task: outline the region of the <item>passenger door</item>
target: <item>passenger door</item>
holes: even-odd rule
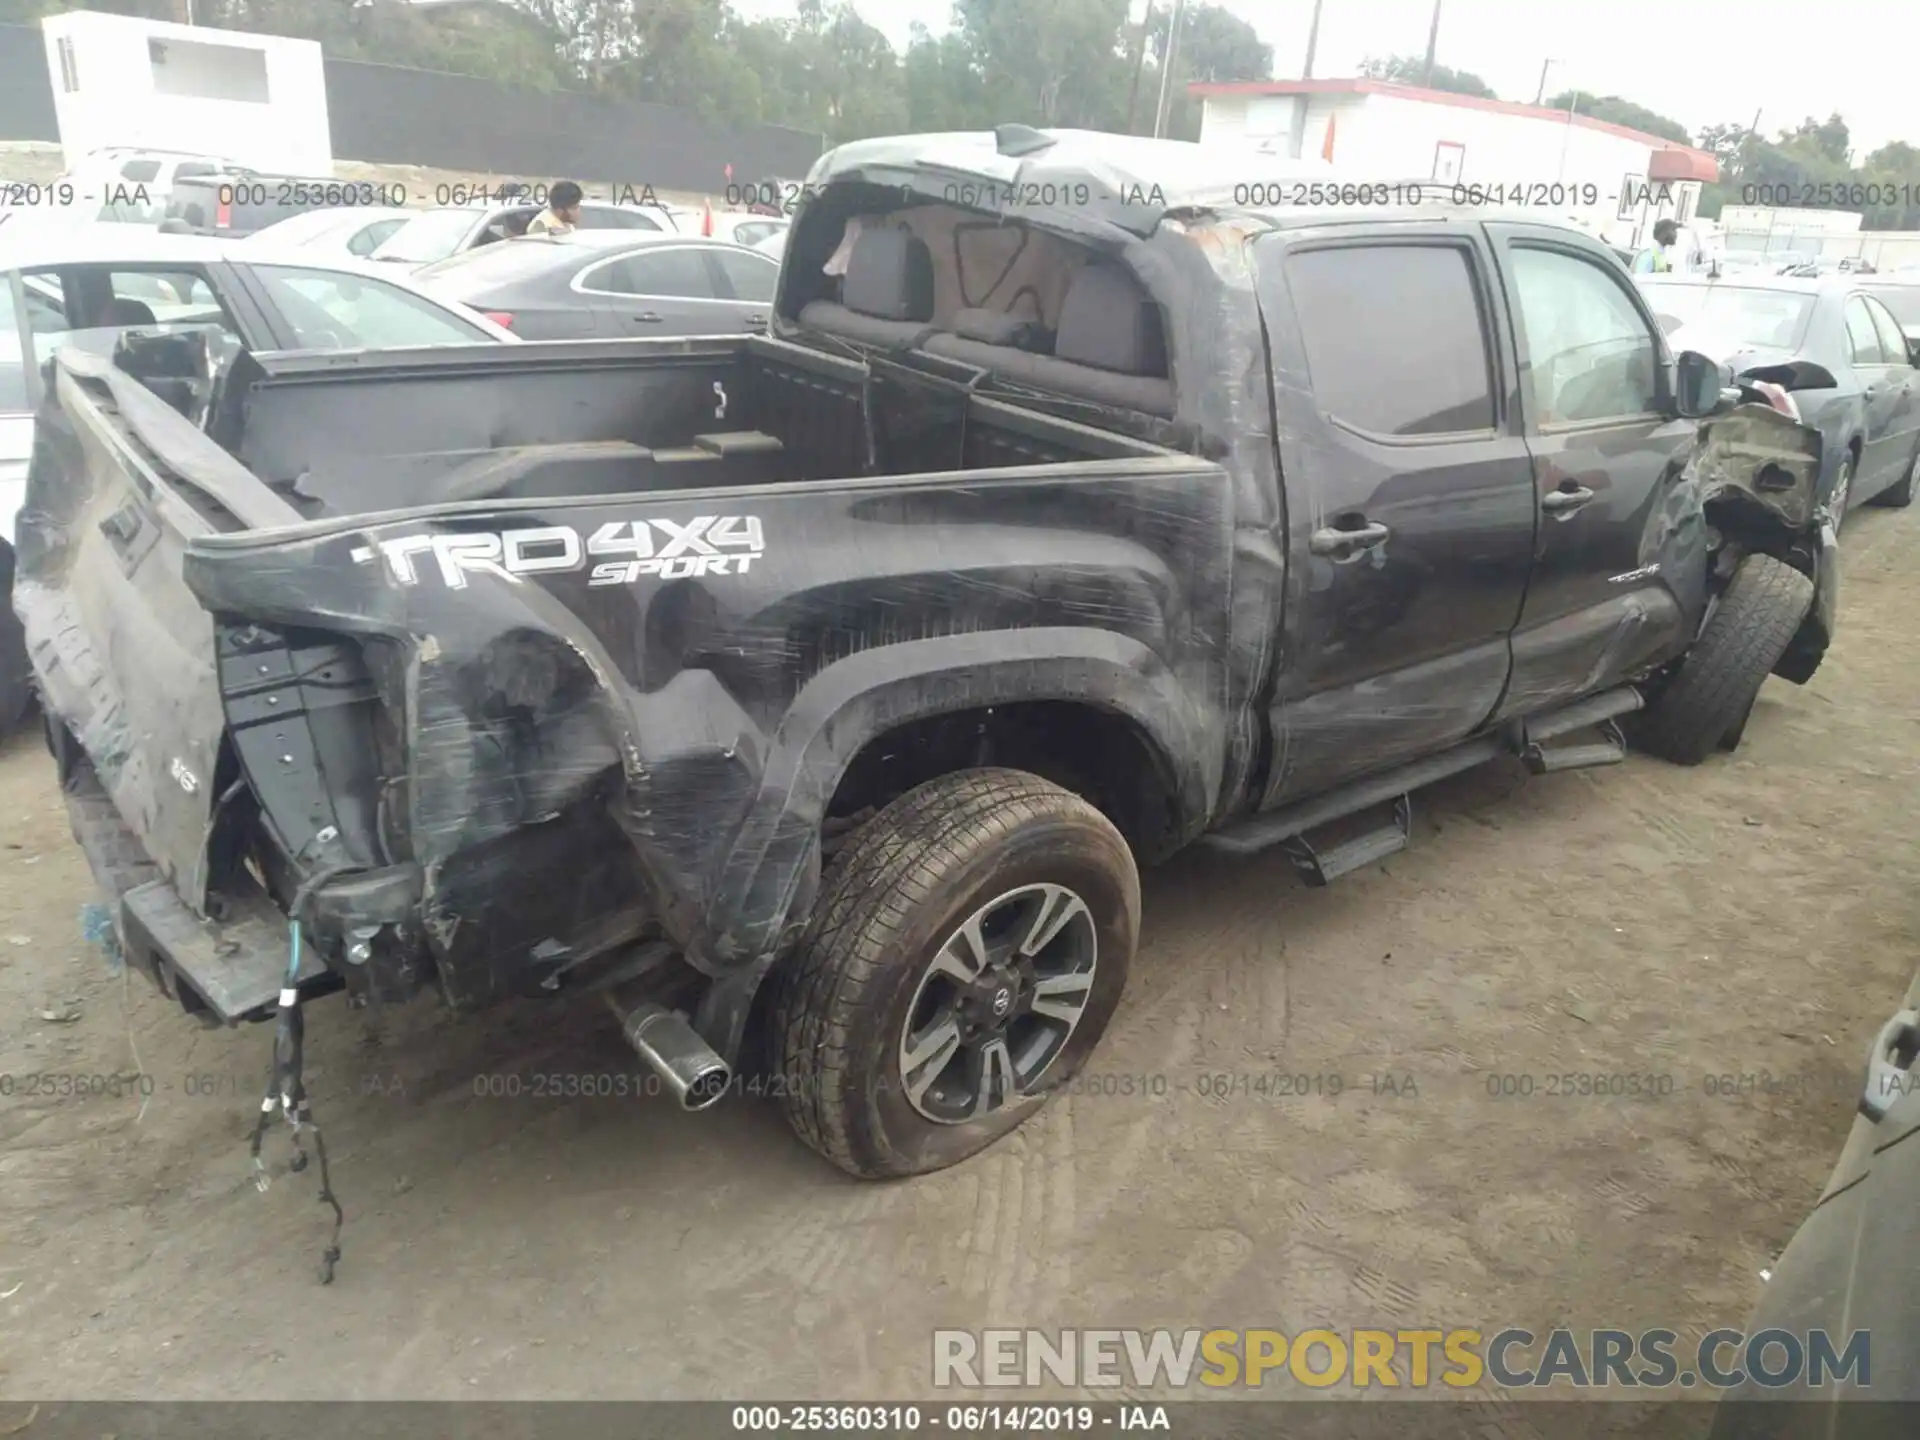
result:
[[[615,333],[632,336],[681,336],[733,333],[746,329],[745,317],[753,308],[721,296],[718,270],[709,264],[701,246],[662,245],[628,253],[587,267],[571,283],[607,316]]]
[[[1479,231],[1366,228],[1292,243],[1274,235],[1256,246],[1257,283],[1273,358],[1275,422],[1287,503],[1287,610],[1272,717],[1276,746],[1262,807],[1276,806],[1459,741],[1486,723],[1507,684],[1510,639],[1525,589],[1535,527],[1528,450],[1509,417],[1510,376],[1501,360],[1505,323],[1491,286],[1488,250]]]
[[[1899,327],[1880,305],[1863,295],[1849,296],[1844,313],[1853,363],[1863,387],[1865,418],[1862,455],[1851,501],[1857,503],[1902,477],[1912,453],[1908,409],[1912,371]]]
[[[1880,337],[1883,354],[1889,356],[1888,385],[1897,387],[1900,397],[1892,418],[1888,442],[1887,468],[1882,478],[1882,486],[1896,484],[1904,478],[1920,441],[1920,370],[1913,365],[1910,344],[1896,317],[1877,297],[1867,296],[1866,302]]]
[[[1697,573],[1669,574],[1673,565],[1701,562],[1705,550],[1685,545],[1684,527],[1701,525],[1674,489],[1696,441],[1697,423],[1672,414],[1664,346],[1656,321],[1630,280],[1603,256],[1551,229],[1491,224],[1516,339],[1524,431],[1532,459],[1537,538],[1524,608],[1513,641],[1513,678],[1500,718],[1523,715],[1607,686],[1683,647],[1693,610],[1680,599],[1699,585]]]
[[[709,263],[718,268],[721,295],[739,303],[735,313],[739,328],[762,334],[766,330],[777,283],[780,263],[773,258],[750,250],[717,246],[705,252]]]

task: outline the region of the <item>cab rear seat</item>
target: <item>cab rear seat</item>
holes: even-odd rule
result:
[[[1158,309],[1130,275],[1112,264],[1093,263],[1076,273],[1063,301],[1052,354],[1038,354],[1012,346],[992,344],[954,334],[936,333],[923,343],[927,352],[985,368],[999,377],[1046,390],[1167,417],[1174,415],[1174,398]]]
[[[929,334],[935,306],[932,259],[926,242],[903,228],[863,230],[854,243],[841,284],[842,301],[812,300],[798,314],[801,323],[822,333],[897,349],[911,348]]]
[[[1058,393],[1168,417],[1175,412],[1164,337],[1157,307],[1127,272],[1109,263],[1091,263],[1076,274],[1064,298],[1051,355],[1012,342],[1017,339],[1033,345],[1034,323],[977,309],[958,312],[952,334],[931,324],[935,307],[931,251],[925,241],[904,228],[864,230],[854,243],[842,285],[842,301],[810,301],[799,313],[800,322],[816,331],[895,349],[924,348],[927,352],[984,368],[999,377]]]

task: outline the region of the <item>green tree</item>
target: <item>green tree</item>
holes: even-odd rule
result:
[[[1128,0],[955,0],[955,26],[969,53],[971,66],[981,78],[988,112],[977,117],[975,124],[1016,122],[1034,125],[1118,129],[1123,121],[1127,78],[1122,40]]]
[[[1179,42],[1175,52],[1167,135],[1177,138],[1198,139],[1203,102],[1188,95],[1189,83],[1264,80],[1272,77],[1273,53],[1249,23],[1216,5],[1202,4],[1184,9]],[[1142,103],[1138,106],[1134,129],[1150,131],[1153,106],[1158,93],[1160,66],[1164,63],[1165,29],[1161,19],[1148,45],[1153,62],[1142,75]]]
[[[1424,55],[1390,55],[1382,58],[1368,58],[1361,67],[1362,74],[1371,78],[1489,99],[1498,98],[1492,88],[1478,75],[1436,63],[1428,79]]]
[[[1573,111],[1603,121],[1628,127],[1685,145],[1692,145],[1692,137],[1686,127],[1641,105],[1617,96],[1598,96],[1582,90],[1568,90],[1554,96],[1547,103],[1550,109]]]

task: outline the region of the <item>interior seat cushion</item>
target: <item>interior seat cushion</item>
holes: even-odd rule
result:
[[[1168,370],[1165,340],[1158,309],[1131,275],[1113,265],[1097,263],[1086,266],[1076,274],[1063,302],[1053,352],[1057,358],[1125,375],[1166,377]]]
[[[931,331],[931,327],[924,322],[884,320],[860,313],[839,302],[814,299],[801,308],[798,318],[802,325],[818,332],[894,349],[908,349],[921,342]]]
[[[1006,347],[990,345],[955,335],[936,334],[924,343],[926,352],[983,368],[998,378],[1064,396],[1081,398],[1146,414],[1172,418],[1175,414],[1174,391],[1169,379],[1144,375],[1130,375]]]

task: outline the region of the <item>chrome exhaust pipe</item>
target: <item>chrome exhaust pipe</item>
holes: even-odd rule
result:
[[[637,1054],[662,1078],[683,1110],[691,1112],[707,1109],[724,1097],[731,1084],[732,1072],[724,1060],[705,1042],[683,1015],[650,1001],[628,1008],[609,994],[609,1005],[619,1018],[625,1038]]]

